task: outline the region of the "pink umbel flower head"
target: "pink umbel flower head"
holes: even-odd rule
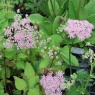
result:
[[[23,49],[24,48],[28,48],[26,49],[33,48],[35,47],[35,42],[34,33],[35,31],[33,30],[35,30],[33,26],[31,26],[31,24],[29,23],[31,23],[29,19],[28,20],[28,16],[27,18],[23,18],[23,20],[19,14],[15,14],[17,15],[14,17],[15,22],[9,27],[5,28],[5,34],[6,40],[5,47],[8,48],[12,48],[14,44],[16,47],[17,45],[17,48]]]
[[[50,72],[46,75],[43,75],[40,81],[41,86],[44,88],[45,92],[46,95],[62,95],[61,89],[62,91],[61,87],[61,83],[62,85],[64,83],[63,72],[61,71],[59,71],[55,74],[52,73],[54,72]]]
[[[87,38],[89,38],[91,36],[92,30],[94,27],[93,25],[86,20],[81,21],[79,20],[73,20],[69,19],[67,22],[67,24],[63,27],[63,31],[64,30],[68,33],[68,37],[72,39],[73,38],[78,37],[78,39],[83,41],[84,40]]]

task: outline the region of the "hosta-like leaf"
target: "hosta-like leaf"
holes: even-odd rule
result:
[[[69,48],[70,47],[66,46],[64,47],[63,47],[60,53],[60,55],[67,64],[70,65],[69,60]],[[79,65],[78,62],[77,58],[71,54],[71,65],[74,66],[78,66]]]
[[[48,4],[49,10],[52,16],[55,16],[59,14],[60,10],[60,8],[56,0],[48,0]]]
[[[57,16],[54,20],[53,25],[53,34],[56,34],[57,33],[57,29],[60,25],[59,21],[61,18],[61,16]]]
[[[90,15],[95,14],[95,0],[90,0],[88,4],[85,6],[85,10],[87,11],[88,15]]]
[[[32,14],[28,17],[30,18],[32,23],[34,24],[37,23],[37,24],[42,23],[43,19],[44,19],[43,16],[42,16],[39,14]]]

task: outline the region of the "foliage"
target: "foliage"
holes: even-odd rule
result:
[[[61,90],[66,90],[66,95],[85,95],[89,95],[89,94],[86,89],[90,84],[91,79],[95,77],[94,73],[93,75],[93,70],[95,66],[95,60],[93,52],[89,52],[91,53],[89,57],[85,55],[85,58],[90,58],[90,60],[91,64],[89,64],[91,68],[90,69],[90,74],[83,70],[79,70],[80,63],[79,62],[78,57],[73,54],[72,53],[71,48],[74,47],[82,47],[88,55],[89,48],[85,45],[89,42],[93,45],[95,44],[95,31],[91,29],[85,32],[91,31],[89,38],[88,35],[85,39],[81,40],[77,38],[79,37],[72,38],[68,37],[69,32],[64,29],[67,25],[67,21],[71,19],[73,21],[82,22],[87,20],[90,23],[95,27],[95,0],[14,0],[14,3],[10,0],[1,0],[0,3],[0,57],[0,95],[8,95],[7,85],[12,83],[13,87],[11,88],[14,95],[45,95],[45,92],[43,88],[40,84],[40,80],[43,76],[47,77],[49,73],[53,79],[55,75],[56,77],[56,72],[60,71],[65,72],[66,68],[70,68],[70,74],[71,76],[69,80],[64,77],[64,84],[69,87],[69,89],[65,87],[66,88]],[[23,47],[21,48],[17,47],[19,43],[17,42],[22,40],[22,38],[24,44],[27,46],[31,43],[30,42],[26,45],[27,40],[33,42],[34,47],[32,48],[27,48]],[[20,9],[21,13],[19,12],[15,13],[13,9],[14,4],[15,4],[19,7],[24,9],[25,13],[26,14],[28,9],[30,15],[26,15],[27,16],[23,17],[22,10],[21,11]],[[72,72],[71,68],[72,66],[78,68],[76,72],[76,78],[72,79]],[[9,48],[4,44],[8,41],[8,46],[10,41],[11,46],[14,46]],[[16,36],[17,41],[13,39],[18,32],[20,34]],[[26,35],[20,35],[21,31],[25,32]],[[31,37],[27,34],[31,32]],[[76,31],[81,32],[79,30],[74,28]],[[22,42],[20,45],[23,46]],[[85,24],[83,23],[82,27]],[[73,23],[70,24],[73,25]],[[18,18],[15,17],[17,16]],[[16,28],[19,27],[18,29]],[[59,76],[60,78],[60,73]]]

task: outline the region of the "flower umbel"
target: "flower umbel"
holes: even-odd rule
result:
[[[59,32],[61,31],[62,33],[62,28],[63,26],[63,30],[64,30],[68,33],[68,37],[71,39],[77,37],[78,37],[78,39],[83,41],[84,40],[87,38],[89,38],[91,36],[92,30],[94,27],[93,25],[86,20],[81,21],[79,20],[72,20],[70,19],[68,20],[66,25],[62,25],[60,26],[61,28],[59,28],[60,31]],[[60,30],[60,29],[61,29],[61,30]]]
[[[60,85],[64,83],[64,80],[62,71],[59,71],[55,74],[53,74],[53,72],[48,73],[47,75],[43,75],[40,81],[41,86],[44,88],[46,95],[62,95],[61,89],[62,90],[60,86],[62,86]]]

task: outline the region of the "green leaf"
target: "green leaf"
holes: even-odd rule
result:
[[[50,59],[48,55],[46,55],[41,61],[39,65],[39,69],[47,68],[48,64],[49,66],[50,60]]]
[[[73,1],[74,3],[74,0],[70,0],[69,3],[69,18],[74,19],[76,18],[76,12],[75,7]]]
[[[59,21],[61,18],[61,16],[57,16],[54,20],[53,25],[53,34],[56,34],[57,32],[57,28],[60,26]]]
[[[86,42],[90,42],[91,44],[95,44],[95,32],[93,31],[90,38],[86,40]]]
[[[35,75],[37,76],[32,76],[30,77],[28,82],[29,84],[29,88],[33,88],[35,85],[36,84],[37,84],[39,80],[39,76]]]
[[[26,65],[24,70],[24,74],[27,78],[31,78],[30,77],[35,75],[35,73],[34,69],[31,65],[30,63],[26,63]]]
[[[66,46],[62,48],[60,52],[60,55],[67,64],[70,65],[69,60],[69,48],[70,47]],[[74,66],[78,66],[79,64],[77,58],[71,54],[71,65]]]
[[[85,10],[87,11],[88,15],[90,15],[95,14],[95,0],[90,0],[88,4],[85,6]]]
[[[46,0],[38,2],[40,10],[45,14],[48,16],[50,15],[48,7],[48,0]]]
[[[87,20],[95,26],[95,14],[93,14],[89,16],[88,15]]]
[[[28,58],[27,57],[27,55],[23,53],[21,53],[17,56],[22,59]]]
[[[48,0],[48,7],[51,15],[54,16],[55,16],[59,15],[60,9],[60,8],[56,0]]]
[[[2,67],[2,70],[0,72],[0,79],[3,79],[5,76],[5,67]],[[10,70],[7,66],[6,68],[6,73],[7,71],[6,76],[8,78],[10,78]]]
[[[15,76],[14,77],[15,81],[15,85],[18,90],[25,90],[25,89],[27,85],[25,81],[25,80],[22,79]]]
[[[39,95],[39,86],[37,85],[36,87],[29,90],[28,95]]]
[[[10,50],[11,49],[6,49],[5,52],[5,57],[10,59],[11,58],[15,55],[16,51],[15,53],[12,49]]]
[[[84,7],[80,7],[79,16],[80,21],[81,20],[85,20],[88,16],[88,15]]]
[[[50,36],[51,39],[50,46],[56,45],[54,46],[60,46],[60,44],[62,41],[62,37],[59,35],[55,34],[55,35]]]
[[[42,23],[44,18],[42,18],[44,17],[39,14],[32,14],[29,16],[31,21],[33,24],[38,23],[36,24]]]
[[[45,21],[41,23],[40,26],[41,30],[47,35],[51,35],[52,33],[52,23],[49,21]]]
[[[20,69],[24,69],[25,67],[25,62],[23,61],[17,61],[16,64],[17,68]]]

